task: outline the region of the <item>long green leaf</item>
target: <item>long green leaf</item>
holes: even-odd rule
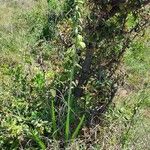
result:
[[[72,135],[72,139],[75,139],[77,136],[79,132],[79,130],[80,130],[82,125],[85,118],[85,115],[83,115],[81,119],[79,124],[78,125],[76,129]]]
[[[34,133],[34,131],[30,132],[32,133],[32,136],[33,138],[40,147],[42,150],[46,150],[46,146],[40,138],[39,136]]]
[[[73,65],[71,71],[70,77],[70,81],[68,95],[68,100],[67,104],[68,102],[67,116],[66,122],[65,133],[65,137],[67,141],[69,139],[70,127],[70,118],[71,104],[72,96],[71,98],[72,93],[72,89],[73,83],[74,73],[76,61],[76,51],[74,51],[73,61]]]
[[[69,138],[70,128],[70,110],[69,109],[71,108],[68,108],[68,110],[66,122],[65,135],[66,140],[70,139]]]
[[[57,135],[56,134],[57,127],[56,122],[55,108],[54,105],[54,100],[52,98],[51,105],[51,113],[52,121],[52,125],[54,136],[55,139]]]

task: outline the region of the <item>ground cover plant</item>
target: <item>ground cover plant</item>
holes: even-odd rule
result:
[[[149,149],[149,142],[150,137],[149,132],[149,105],[150,94],[149,85],[150,81],[149,74],[150,65],[149,36],[149,0],[140,1],[136,0],[127,1],[123,0],[118,1],[114,0],[61,0],[31,0],[25,1],[9,0],[5,1],[0,1],[0,110],[0,148],[8,150],[17,149],[98,149]]]

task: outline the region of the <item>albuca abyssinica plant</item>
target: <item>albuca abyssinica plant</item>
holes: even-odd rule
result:
[[[0,64],[0,148],[4,149],[53,149],[52,145],[56,142],[59,148],[66,148],[69,143],[76,141],[77,137],[84,139],[85,134],[92,133],[90,129],[102,120],[98,120],[103,113],[107,111],[120,85],[124,84],[124,74],[121,66],[123,57],[127,50],[132,50],[132,54],[139,57],[134,50],[137,49],[134,40],[141,35],[142,31],[149,25],[149,0],[139,1],[135,0],[131,1],[121,0],[122,1],[111,0],[107,1],[97,0],[61,0],[49,0],[33,1],[24,2],[21,4],[14,1],[3,2],[1,6],[0,13],[2,10],[2,17],[0,17],[0,36],[1,49]],[[129,136],[129,132],[125,132],[122,141],[124,149],[126,142],[125,138]],[[88,129],[87,133],[85,133],[85,128]],[[81,130],[84,125],[86,127]],[[142,49],[140,46],[138,49]]]

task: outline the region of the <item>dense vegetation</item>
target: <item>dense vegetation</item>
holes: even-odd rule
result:
[[[150,67],[149,34],[149,0],[87,0],[35,0],[22,1],[10,0],[0,2],[0,106],[0,148],[8,150],[17,149],[103,149],[149,149],[149,142],[150,138],[147,134],[150,130],[149,125],[150,89],[149,82],[150,84],[149,71]]]

